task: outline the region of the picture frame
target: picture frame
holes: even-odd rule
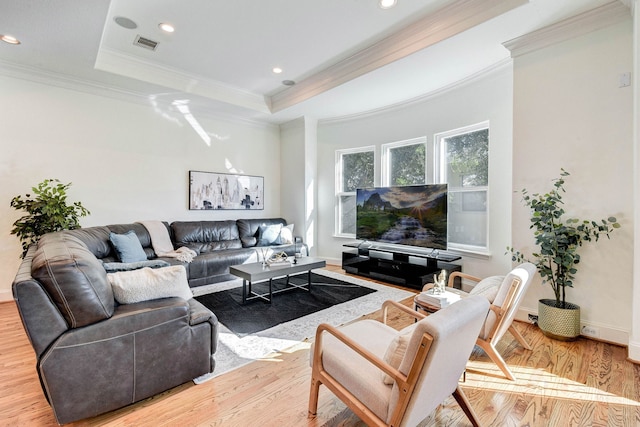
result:
[[[189,175],[189,210],[264,210],[264,177],[248,175],[198,171],[190,170]]]

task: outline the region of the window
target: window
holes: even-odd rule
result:
[[[489,122],[478,124],[441,133],[435,135],[433,143],[428,143],[425,137],[381,145],[381,183],[385,186],[399,186],[432,183],[447,183],[449,195],[448,214],[448,248],[476,252],[485,252],[488,248],[488,189]],[[353,238],[356,233],[356,188],[374,187],[375,167],[374,146],[336,151],[336,235]]]
[[[486,249],[488,245],[488,175],[489,131],[488,122],[478,124],[435,135],[436,155],[438,159],[436,171],[439,182],[448,183],[449,197],[448,222],[448,242],[450,248],[467,249],[471,250]]]
[[[393,186],[401,186],[422,184],[426,183],[426,137],[382,145],[382,181],[384,185]]]
[[[336,151],[336,201],[337,205],[336,220],[336,234],[354,236],[356,232],[356,188],[374,187],[375,166],[374,153],[374,146],[353,149]]]

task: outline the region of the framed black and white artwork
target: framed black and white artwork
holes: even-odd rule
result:
[[[264,177],[257,176],[195,171],[189,171],[189,210],[264,210]]]

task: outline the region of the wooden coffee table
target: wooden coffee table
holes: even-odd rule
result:
[[[248,300],[261,299],[270,303],[274,294],[297,289],[301,289],[310,292],[311,290],[311,270],[326,267],[326,260],[310,257],[297,258],[295,264],[291,258],[291,265],[283,267],[274,267],[264,266],[261,262],[238,265],[229,267],[229,272],[238,277],[243,279],[243,286],[242,303],[245,304]],[[307,285],[299,285],[289,282],[289,275],[307,271]],[[269,293],[259,294],[252,290],[252,284],[269,280]],[[272,282],[273,278],[282,277],[287,277],[287,287],[274,291],[272,287]]]

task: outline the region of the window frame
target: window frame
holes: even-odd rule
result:
[[[337,237],[355,238],[356,234],[343,232],[342,219],[342,198],[346,196],[356,196],[356,191],[344,191],[343,186],[344,171],[343,168],[343,156],[350,154],[372,152],[374,158],[373,162],[374,174],[374,181],[373,185],[375,185],[375,181],[377,165],[377,160],[376,145],[368,145],[370,146],[357,147],[345,149],[338,149],[335,153],[335,220],[334,222],[335,226],[334,235]]]
[[[391,164],[390,166],[391,156],[390,151],[393,149],[407,146],[423,144],[425,148],[425,157],[424,184],[429,183],[429,158],[427,140],[427,136],[422,136],[422,137],[382,144],[381,147],[381,181],[383,186],[390,186],[391,172],[390,174]]]
[[[484,121],[471,125],[465,126],[447,131],[434,134],[435,168],[434,172],[436,183],[448,183],[446,151],[444,145],[446,139],[457,136],[487,129],[490,135],[490,121]],[[488,181],[486,186],[458,187],[447,186],[450,193],[461,193],[469,192],[484,191],[486,195],[486,216],[485,225],[486,241],[484,246],[458,243],[452,243],[448,238],[448,246],[449,250],[482,254],[488,253],[490,246],[490,186]]]

